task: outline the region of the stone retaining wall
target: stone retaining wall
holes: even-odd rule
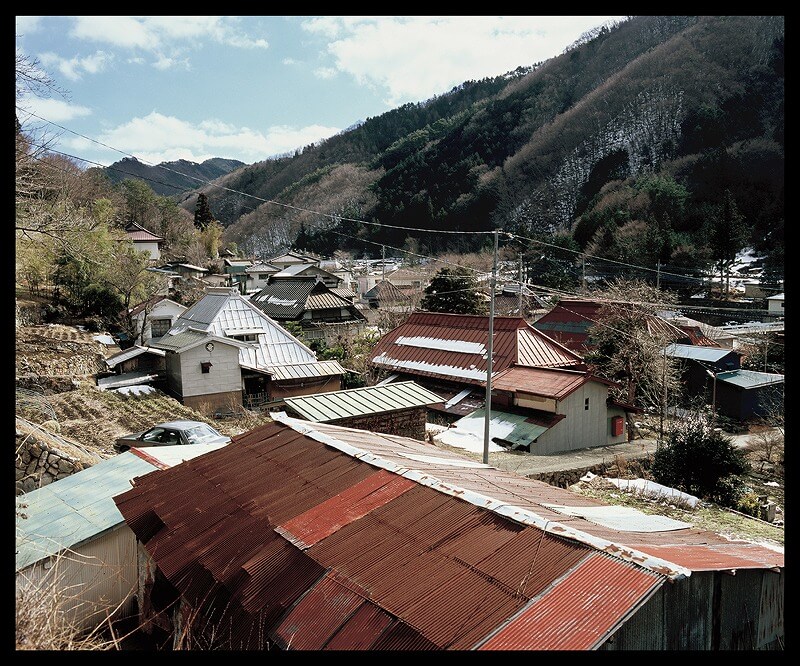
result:
[[[17,432],[16,445],[16,459],[15,463],[16,495],[18,496],[62,479],[88,466],[83,462],[76,459],[58,448],[49,446],[29,435]]]

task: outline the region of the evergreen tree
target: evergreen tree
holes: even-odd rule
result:
[[[443,268],[437,273],[426,288],[421,304],[423,310],[456,314],[482,314],[486,308],[478,290],[478,286],[474,276],[468,269],[461,267],[454,268]]]
[[[207,197],[204,193],[199,193],[194,216],[194,223],[197,228],[203,231],[214,219],[210,209]]]

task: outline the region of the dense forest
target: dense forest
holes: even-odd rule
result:
[[[784,16],[641,16],[598,28],[552,59],[493,78],[467,82],[432,99],[369,118],[331,138],[291,154],[242,167],[175,199],[189,213],[195,210],[198,194],[205,194],[214,217],[225,227],[224,239],[245,254],[266,257],[292,247],[325,255],[336,249],[361,257],[406,250],[410,256],[479,251],[491,242],[487,234],[430,234],[431,230],[474,232],[499,229],[525,239],[526,274],[532,282],[555,287],[576,282],[581,271],[603,276],[610,266],[657,266],[662,275],[699,275],[711,270],[722,274],[743,247],[752,247],[764,260],[765,278],[777,282],[783,274],[784,194]]]

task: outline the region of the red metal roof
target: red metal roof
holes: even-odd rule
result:
[[[609,303],[597,301],[574,299],[561,299],[555,307],[538,319],[532,326],[570,349],[583,354],[591,347],[588,341],[588,330],[602,320],[602,308]],[[653,334],[662,336],[671,342],[689,341],[691,335],[656,315],[649,315],[647,319],[648,330]]]
[[[443,378],[460,383],[479,384],[486,382],[489,316],[422,312],[415,312],[405,322],[382,337],[370,353],[370,360],[374,365],[388,370],[414,375]],[[534,328],[523,317],[495,317],[492,345],[493,355],[493,375],[515,364],[543,367],[584,367],[580,356]]]
[[[235,437],[233,443],[181,464],[136,478],[132,489],[114,498],[122,515],[171,585],[195,608],[215,611],[215,627],[232,649],[255,649],[265,638],[289,649],[470,649],[505,641],[526,649],[579,649],[601,642],[620,619],[634,611],[668,575],[681,575],[671,562],[658,558],[658,547],[713,546],[720,568],[742,565],[741,549],[732,557],[716,544],[744,545],[694,529],[664,534],[624,533],[550,510],[544,505],[600,504],[564,490],[467,460],[457,454],[408,438],[292,419],[275,414],[276,421]],[[783,565],[783,555],[748,545],[748,559],[765,567]]]
[[[563,584],[550,588],[540,597],[532,601],[527,608],[481,646],[480,650],[504,650],[525,649],[534,641],[540,650],[590,650],[598,643],[598,637],[608,636],[627,614],[661,584],[659,576],[601,555],[595,554],[579,563]]]
[[[606,380],[592,376],[586,372],[555,369],[536,368],[521,366],[513,366],[495,376],[492,381],[492,387],[498,390],[527,393],[540,396],[562,400],[577,389],[590,381],[596,381],[608,385],[613,383]]]

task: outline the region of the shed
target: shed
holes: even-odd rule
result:
[[[427,406],[443,401],[441,397],[411,381],[372,386],[285,399],[288,414],[315,422],[324,422],[389,434],[401,435],[421,440],[425,440]]]
[[[150,611],[140,621],[170,624],[176,637],[192,637],[188,648],[268,650],[735,650],[777,648],[783,644],[784,554],[767,547],[710,533],[683,523],[633,511],[622,513],[593,499],[485,465],[414,439],[295,419],[275,413],[275,421],[235,437],[232,444],[174,468],[136,479],[134,488],[114,498],[121,513],[138,538],[145,570],[139,592]]]
[[[733,371],[718,373],[716,377],[716,388],[715,401],[712,406],[719,414],[740,421],[746,421],[770,415],[778,410],[783,411],[784,385],[784,375],[739,369]]]
[[[131,489],[133,479],[212,451],[222,445],[161,446],[156,450],[133,449],[102,461],[62,479],[17,497],[16,504],[16,590],[49,590],[65,599],[60,609],[76,624],[86,629],[94,629],[114,610],[114,619],[123,619],[139,612],[135,601],[138,573],[136,538],[123,519],[112,497]]]

